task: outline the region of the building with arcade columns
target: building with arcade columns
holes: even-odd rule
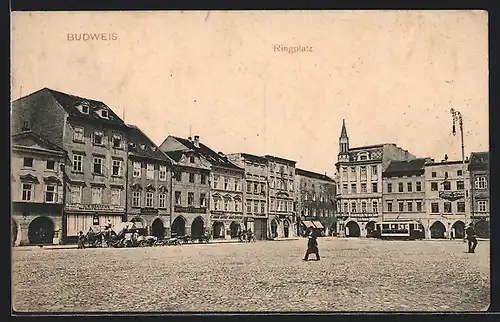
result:
[[[339,236],[366,237],[368,223],[382,220],[382,174],[392,160],[408,160],[415,159],[414,155],[393,143],[388,143],[356,147],[350,147],[345,120],[343,120],[339,142],[339,148],[338,161],[335,165],[336,169],[337,194],[336,198],[337,206],[337,231]]]

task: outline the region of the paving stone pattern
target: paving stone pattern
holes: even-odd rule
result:
[[[261,242],[245,244],[218,244],[119,249],[105,248],[80,250],[76,249],[33,249],[27,252],[15,247],[13,255],[13,307],[18,312],[126,312],[219,311],[482,311],[489,306],[490,292],[489,241],[480,242],[475,254],[466,254],[466,245],[461,241],[385,241],[365,239],[320,238],[319,242],[321,261],[301,261],[307,243],[306,239],[277,242]]]

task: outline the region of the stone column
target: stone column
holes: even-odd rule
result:
[[[188,225],[186,226],[185,227],[185,235],[187,236],[191,236],[191,227],[192,226]]]
[[[360,237],[366,237],[367,232],[366,229],[366,224],[364,223],[360,223]]]
[[[28,231],[28,223],[20,223],[18,226],[17,237],[15,242],[15,246],[22,246],[27,245],[29,244]]]
[[[59,245],[61,241],[60,234],[61,233],[60,229],[56,229],[55,231],[54,229],[53,236],[53,244],[55,245]]]

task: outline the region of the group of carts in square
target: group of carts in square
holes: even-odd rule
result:
[[[78,242],[78,248],[84,248],[107,247],[119,248],[134,247],[147,247],[170,246],[179,246],[184,244],[203,243],[208,243],[211,237],[207,232],[199,236],[178,235],[167,238],[164,238],[148,235],[145,228],[139,227],[133,222],[124,222],[114,226],[106,225],[103,230],[98,226],[90,227],[86,234],[80,231]]]
[[[210,233],[206,231],[198,236],[182,235],[173,233],[171,237],[157,237],[148,234],[146,229],[134,222],[123,222],[116,225],[109,224],[103,227],[95,226],[90,227],[86,233],[80,232],[78,239],[78,248],[85,248],[108,247],[116,248],[137,247],[179,246],[185,244],[207,244],[211,239]],[[245,230],[238,232],[237,238],[239,242],[255,242],[255,237],[251,230]]]

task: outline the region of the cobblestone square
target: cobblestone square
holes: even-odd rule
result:
[[[480,241],[475,254],[466,254],[466,245],[461,241],[386,241],[362,239],[319,238],[321,261],[302,261],[307,243],[306,239],[269,242],[215,244],[123,249],[104,248],[79,250],[75,249],[31,249],[15,248],[13,254],[13,306],[17,312],[107,312],[250,311],[478,311],[488,309],[490,298],[490,256],[489,241]]]

